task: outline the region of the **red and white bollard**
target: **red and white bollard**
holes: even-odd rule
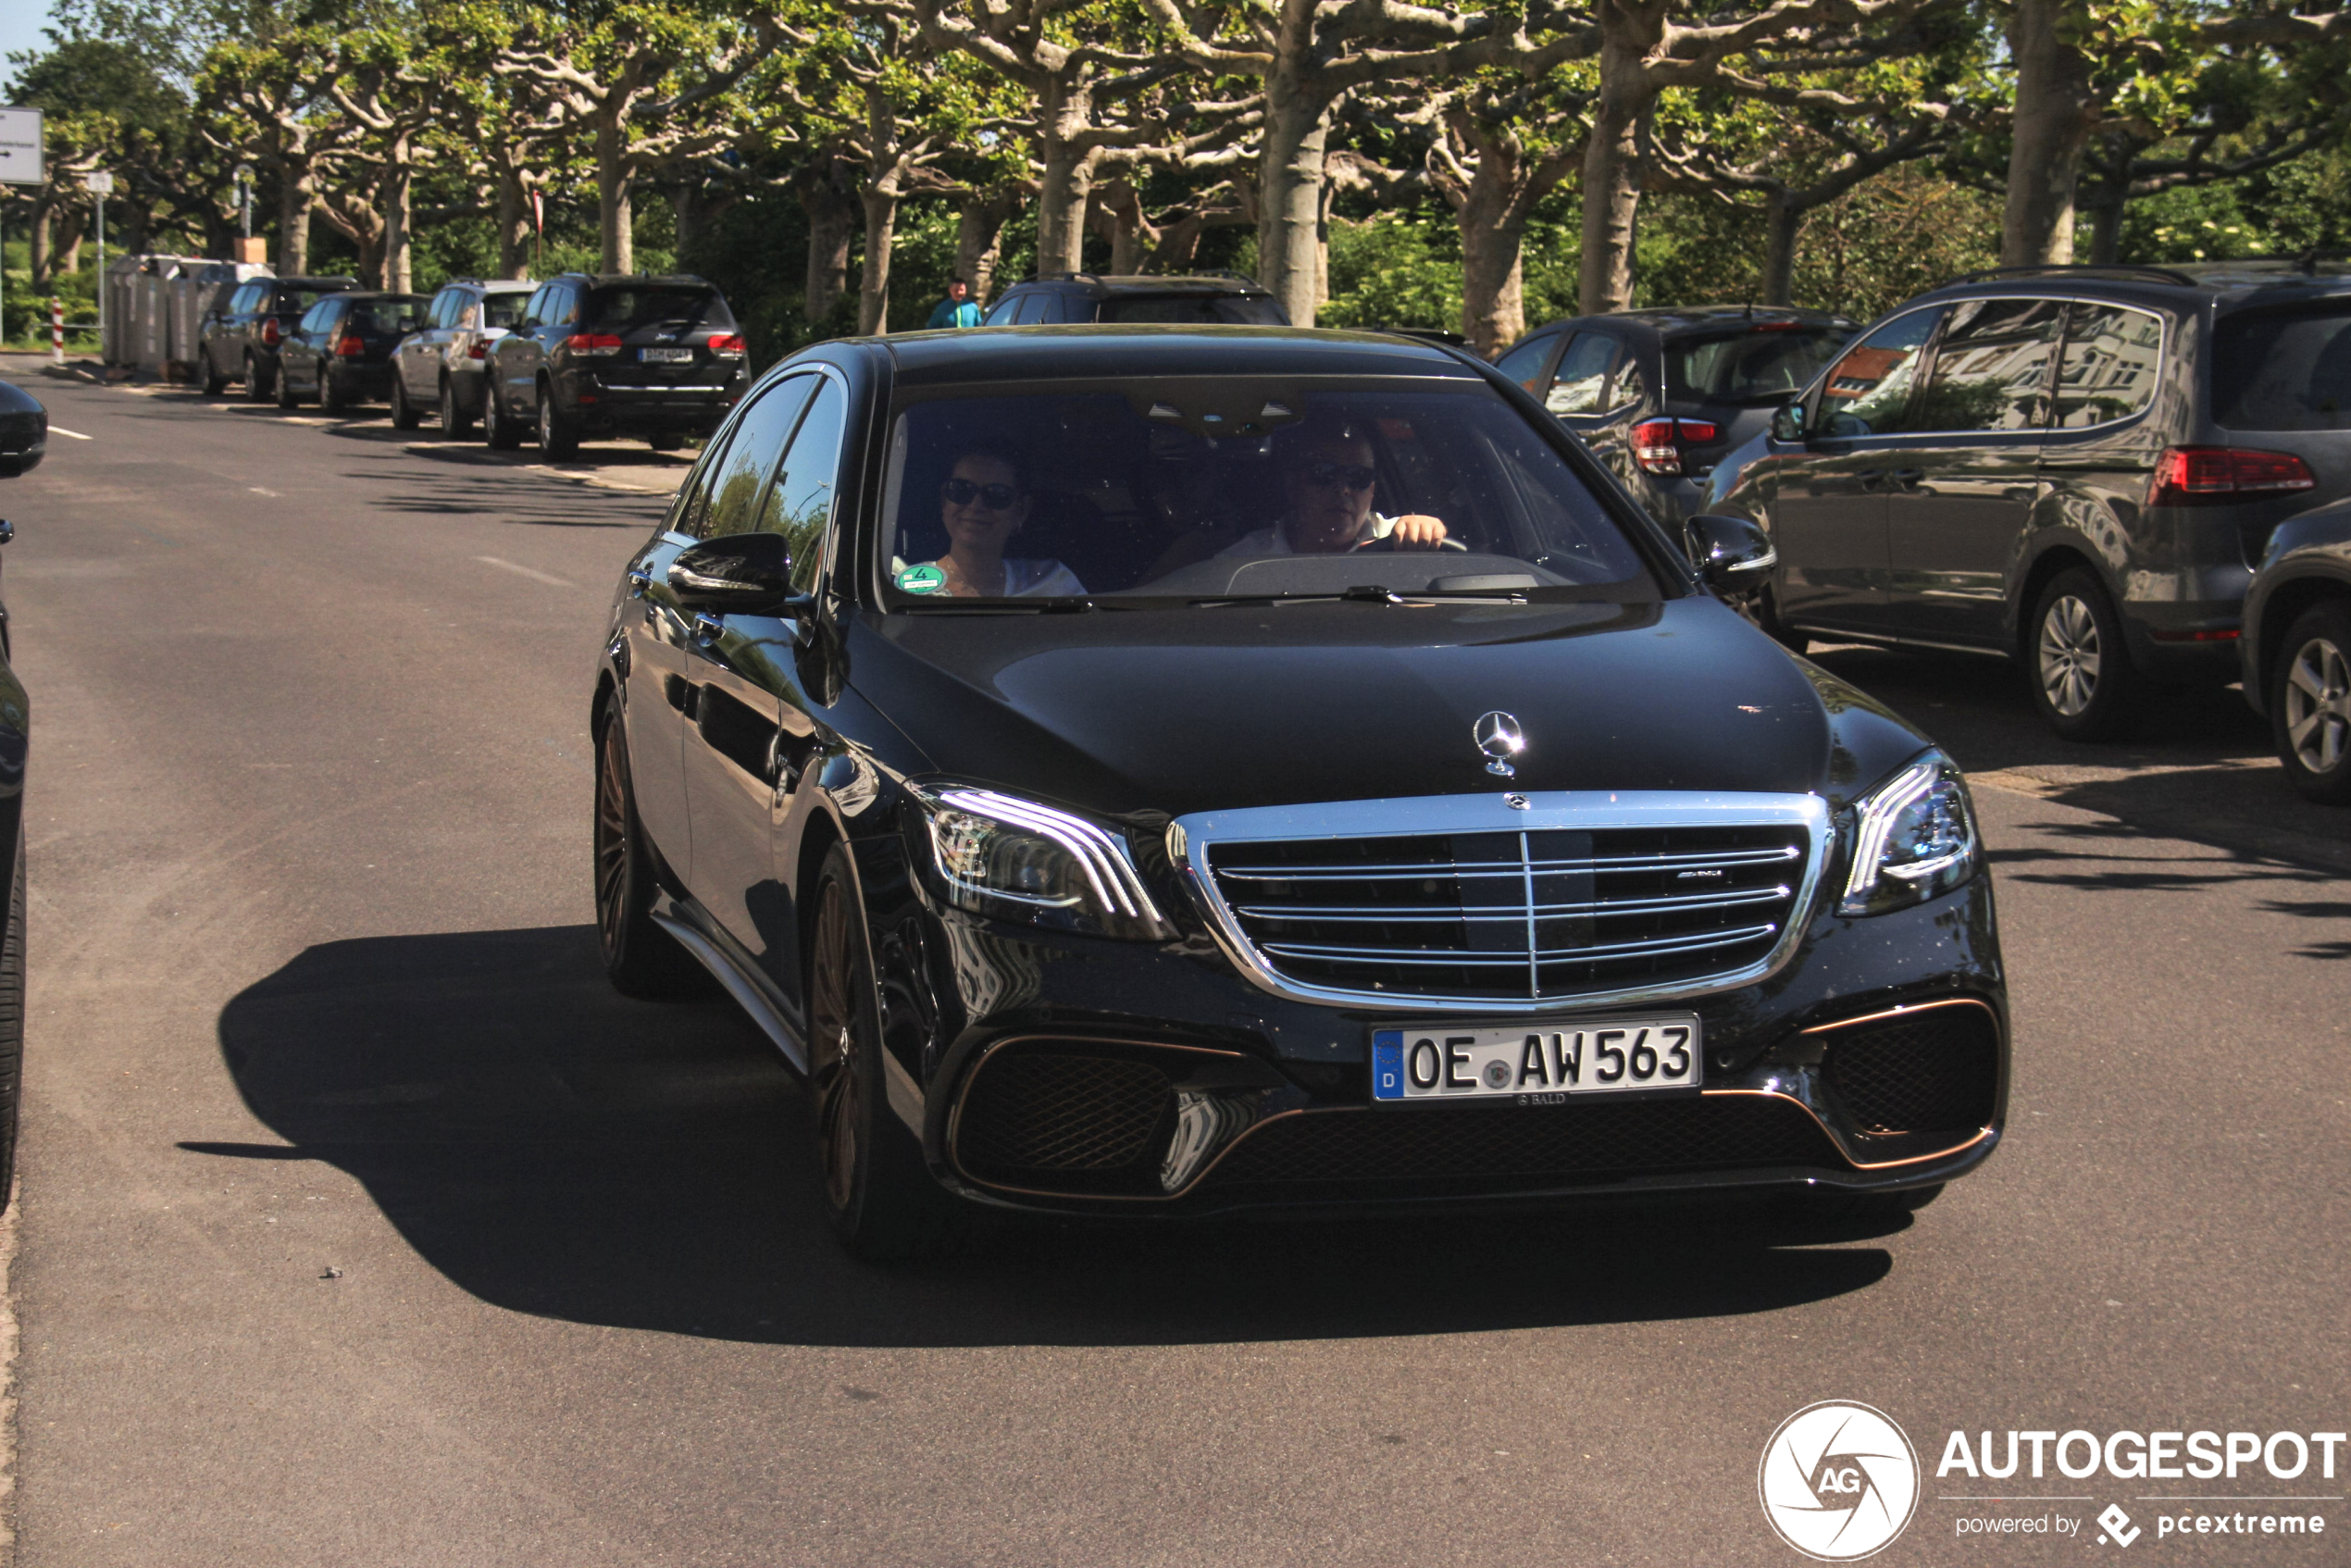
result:
[[[65,307],[61,297],[52,297],[52,350],[53,363],[62,366],[65,362]]]

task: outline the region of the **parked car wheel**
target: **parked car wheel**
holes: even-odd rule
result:
[[[473,417],[459,405],[452,380],[444,376],[441,382],[439,395],[439,424],[442,434],[448,439],[460,439],[469,432]]]
[[[395,374],[391,397],[391,419],[396,429],[405,430],[417,429],[421,422],[421,415],[409,401],[402,380]]]
[[[255,359],[248,355],[243,363],[243,385],[246,397],[256,403],[268,401],[276,391],[275,384],[279,378],[264,372]]]
[[[230,383],[230,379],[218,372],[208,349],[204,355],[203,382],[203,394],[209,397],[221,395]]]
[[[511,451],[518,448],[522,441],[522,431],[504,407],[503,401],[493,388],[486,391],[483,418],[484,440],[488,448],[497,451]]]
[[[575,455],[580,443],[577,424],[558,409],[551,388],[542,385],[540,390],[537,418],[538,442],[541,454],[551,459],[563,459]]]
[[[686,446],[688,438],[682,434],[671,432],[654,434],[647,437],[647,444],[653,451],[665,453],[681,450]]]
[[[2328,805],[2351,804],[2351,601],[2338,599],[2311,607],[2294,621],[2283,642],[2283,653],[2271,673],[2267,706],[2271,716],[2277,750],[2291,784],[2307,799]]]
[[[292,385],[291,377],[281,367],[275,380],[274,396],[277,406],[281,410],[293,410],[299,406],[301,401]]]
[[[347,412],[352,402],[342,391],[333,371],[330,368],[320,371],[318,399],[321,411],[327,415],[338,416]]]
[[[657,882],[634,805],[623,723],[616,713],[606,723],[598,742],[598,778],[593,831],[594,890],[601,947],[607,978],[623,995],[643,999],[660,999],[692,994],[702,988],[703,973],[698,963],[651,915]]]
[[[904,1260],[953,1251],[967,1234],[965,1216],[928,1176],[914,1139],[889,1105],[873,971],[847,852],[836,843],[829,852],[819,880],[808,962],[810,1087],[814,1102],[821,1196],[836,1231],[851,1252],[871,1261]]]
[[[2120,617],[2095,575],[2076,566],[2059,573],[2044,589],[2034,610],[2027,646],[2034,702],[2052,729],[2066,740],[2103,740],[2119,735],[2132,718],[2141,683],[2124,641]]]

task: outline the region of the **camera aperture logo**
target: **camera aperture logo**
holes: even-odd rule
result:
[[[1784,1422],[1767,1443],[1759,1471],[1759,1491],[1766,1519],[1784,1541],[1802,1554],[1823,1562],[1848,1562],[1871,1556],[1895,1540],[1909,1523],[1919,1500],[1921,1467],[1914,1450],[1898,1425],[1873,1407],[1848,1401],[1823,1401],[1802,1409]]]

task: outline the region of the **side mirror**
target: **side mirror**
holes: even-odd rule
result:
[[[699,543],[682,552],[668,567],[667,581],[681,609],[718,614],[782,615],[793,608],[789,545],[784,536],[775,533],[758,532],[726,535]]]
[[[1690,518],[1685,526],[1686,551],[1708,586],[1719,594],[1759,587],[1768,570],[1777,563],[1777,551],[1770,536],[1759,525],[1744,517],[1702,515]]]
[[[1775,410],[1771,421],[1770,433],[1773,440],[1785,442],[1800,442],[1805,437],[1802,404],[1787,404]]]

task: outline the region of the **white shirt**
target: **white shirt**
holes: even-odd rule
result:
[[[1287,536],[1287,519],[1284,518],[1268,527],[1244,535],[1233,544],[1217,553],[1216,558],[1249,556],[1281,556],[1300,554],[1291,547]],[[1392,533],[1399,519],[1375,513],[1369,514],[1364,530],[1358,541],[1386,539]]]

